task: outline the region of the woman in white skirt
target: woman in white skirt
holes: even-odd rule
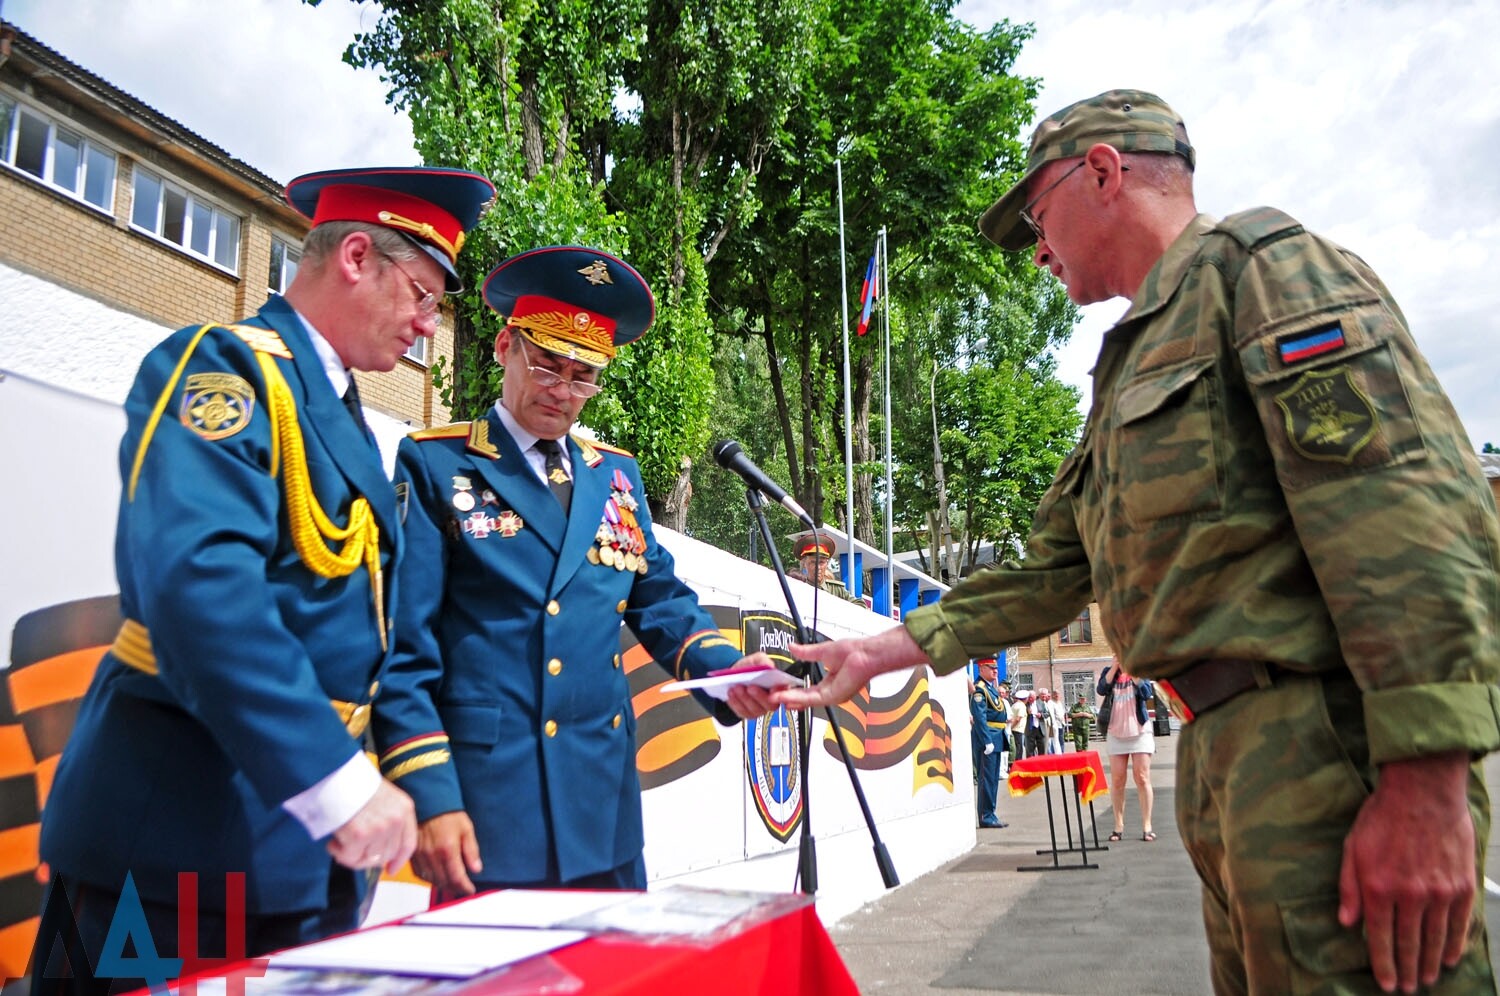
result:
[[[1141,839],[1148,842],[1156,840],[1152,821],[1153,791],[1150,779],[1150,763],[1155,750],[1154,734],[1148,720],[1147,703],[1154,694],[1150,681],[1132,679],[1117,667],[1105,669],[1098,682],[1096,690],[1101,697],[1101,723],[1106,729],[1106,749],[1110,762],[1110,793],[1113,812],[1114,829],[1109,837],[1110,841],[1122,841],[1124,829],[1125,772],[1128,761],[1136,784],[1142,815],[1143,830]]]

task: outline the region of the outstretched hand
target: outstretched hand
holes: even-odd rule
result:
[[[789,649],[796,659],[820,662],[825,674],[819,683],[808,688],[789,688],[772,691],[769,696],[770,702],[796,709],[810,708],[837,704],[850,700],[876,675],[926,662],[924,653],[904,628],[898,626],[876,635],[808,645],[793,644]]]

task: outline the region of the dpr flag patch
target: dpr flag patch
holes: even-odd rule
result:
[[[1347,344],[1340,324],[1335,324],[1328,327],[1289,334],[1278,338],[1277,345],[1280,358],[1285,366],[1342,349]]]

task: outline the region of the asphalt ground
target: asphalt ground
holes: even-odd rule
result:
[[[1113,819],[1107,795],[1082,808],[1092,869],[1018,871],[1019,866],[1051,865],[1051,855],[1035,853],[1050,846],[1045,790],[1015,799],[1003,791],[998,809],[1007,829],[979,829],[975,849],[836,922],[829,932],[862,993],[915,994],[923,993],[1082,996],[1116,993],[1138,996],[1197,996],[1211,992],[1197,878],[1181,846],[1174,815],[1176,734],[1158,738],[1152,768],[1155,842],[1142,842],[1140,811],[1133,781],[1127,788],[1124,841],[1107,842]],[[1500,890],[1490,885],[1485,898],[1493,960],[1500,965],[1495,939],[1500,917]],[[1500,798],[1500,756],[1491,756],[1484,767],[1492,799]],[[1487,865],[1491,879],[1500,878],[1500,834],[1492,828]],[[1056,784],[1051,794],[1060,848],[1068,846]],[[1060,864],[1082,864],[1080,853],[1061,853]],[[1106,852],[1092,849],[1095,829]],[[1072,826],[1075,847],[1080,828]]]

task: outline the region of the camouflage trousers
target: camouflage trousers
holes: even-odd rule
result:
[[[1245,693],[1183,727],[1178,747],[1176,801],[1179,831],[1202,884],[1202,907],[1211,958],[1212,983],[1216,994],[1328,994],[1377,994],[1362,928],[1345,929],[1337,920],[1338,884],[1344,840],[1377,775],[1369,763],[1359,691],[1349,677],[1335,678],[1287,678],[1270,687]],[[1468,996],[1496,992],[1484,921],[1483,862],[1489,834],[1489,802],[1479,764],[1471,767],[1469,798],[1476,834],[1476,880],[1479,884],[1465,958],[1425,992]]]

